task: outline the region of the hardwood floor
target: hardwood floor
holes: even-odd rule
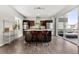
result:
[[[74,54],[78,53],[77,48],[77,46],[73,45],[73,44],[62,39],[58,37],[53,36],[52,39],[52,41],[48,43],[38,43],[36,46],[36,43],[29,43],[31,44],[25,43],[25,42],[22,36],[21,38],[16,40],[17,41],[14,41],[9,44],[3,45],[5,46],[0,47],[0,53],[3,54]]]

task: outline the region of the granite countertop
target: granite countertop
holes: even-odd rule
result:
[[[28,30],[23,30],[26,31],[53,31],[50,29],[26,29]]]

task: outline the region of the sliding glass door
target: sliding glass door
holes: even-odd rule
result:
[[[62,37],[66,40],[75,44],[79,43],[78,42],[78,32],[77,28],[78,24],[77,25],[78,21],[78,12],[77,8],[75,8],[73,9],[67,13],[58,18],[58,35]]]

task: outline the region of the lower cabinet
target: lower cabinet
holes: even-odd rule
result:
[[[51,31],[26,31],[25,34],[25,41],[28,42],[50,42],[51,40]]]
[[[11,42],[16,39],[17,34],[14,32],[5,32],[3,35],[3,43],[6,44]]]

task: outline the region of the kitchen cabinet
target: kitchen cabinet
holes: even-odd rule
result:
[[[48,29],[43,30],[39,30],[35,29],[36,30],[29,29],[31,30],[26,30],[25,33],[24,37],[25,35],[25,41],[28,42],[50,42],[51,41],[52,33],[51,35],[51,30],[46,30]]]

